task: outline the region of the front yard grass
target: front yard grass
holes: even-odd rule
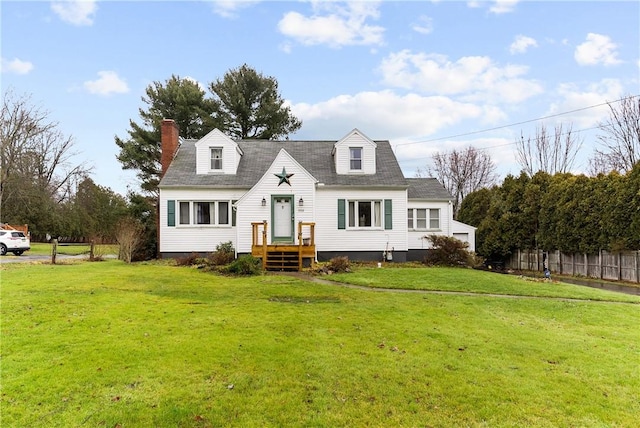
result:
[[[327,280],[374,288],[440,291],[449,292],[465,292],[487,294],[497,294],[521,296],[568,298],[638,302],[640,297],[611,292],[555,281],[550,281],[512,275],[494,273],[478,270],[459,268],[433,267],[427,268],[422,265],[400,264],[386,264],[381,269],[374,265],[356,265],[355,272],[334,274],[322,277]]]
[[[240,278],[222,277],[196,269],[160,263],[125,264],[116,260],[96,263],[5,265],[1,266],[1,417],[1,426],[64,427],[74,426],[125,427],[436,426],[636,426],[640,407],[636,394],[640,388],[640,298],[590,290],[605,297],[595,300],[496,297],[489,294],[541,286],[506,276],[468,270],[435,268],[360,270],[351,277],[354,282],[379,279],[380,287],[400,286],[420,281],[422,288],[482,291],[484,295],[380,292],[319,284],[281,275]],[[561,298],[582,298],[581,289],[552,284],[563,289]]]
[[[90,251],[90,243],[85,244],[69,245],[59,244],[57,248],[57,253],[67,255],[82,255],[84,254],[89,255]],[[31,249],[24,254],[31,255],[51,255],[53,246],[51,243],[31,242]],[[118,244],[96,244],[94,250],[97,255],[118,254]]]

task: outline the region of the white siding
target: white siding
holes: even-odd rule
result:
[[[367,190],[341,189],[318,187],[316,195],[316,245],[318,251],[378,251],[382,254],[385,249],[401,251],[407,251],[406,190]],[[360,229],[338,229],[338,199],[353,200],[380,200],[384,211],[384,199],[392,199],[392,229],[384,230],[384,215],[382,216],[382,228]]]
[[[243,253],[251,252],[252,238],[252,222],[261,222],[265,220],[268,222],[267,242],[271,244],[272,208],[272,195],[291,195],[294,209],[294,239],[297,239],[298,221],[311,222],[315,221],[314,215],[315,179],[290,156],[286,151],[282,150],[264,175],[259,181],[238,203],[237,217],[238,233],[238,240],[237,251]],[[283,167],[287,174],[293,174],[289,180],[291,185],[284,183],[279,185],[280,179],[273,174],[282,174]],[[299,206],[299,199],[303,198],[303,207]],[[262,206],[263,197],[266,201],[266,206]]]
[[[160,252],[213,252],[218,244],[225,242],[232,241],[237,249],[236,236],[236,228],[231,226],[231,217],[228,225],[215,226],[211,225],[179,225],[178,218],[178,201],[203,201],[238,200],[244,193],[239,190],[217,190],[205,189],[201,190],[187,189],[161,189],[160,201],[159,221],[160,229]],[[168,222],[168,200],[176,200],[176,226],[167,226]]]
[[[240,160],[240,154],[238,145],[219,130],[215,129],[195,144],[196,148],[196,174],[236,174],[238,164]],[[211,154],[210,149],[219,147],[222,148],[222,171],[211,171]]]
[[[375,156],[376,144],[358,131],[354,131],[343,139],[336,143],[335,147],[334,158],[337,174],[376,174],[376,169]],[[362,170],[356,171],[350,170],[350,147],[362,147]]]
[[[454,220],[452,222],[452,228],[453,236],[469,244],[469,250],[475,252],[475,234],[476,228],[467,224]]]
[[[452,227],[452,206],[447,202],[421,201],[417,200],[408,200],[407,209],[411,209],[415,208],[422,209],[440,209],[440,229],[425,229],[421,230],[411,229],[408,230],[408,249],[425,249],[430,248],[429,242],[422,237],[433,234],[438,235],[453,236]],[[409,217],[406,209],[403,217],[406,225]]]

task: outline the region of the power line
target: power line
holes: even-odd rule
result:
[[[635,98],[640,96],[640,95],[632,95],[634,96],[624,97],[614,101],[601,103],[599,104],[581,108],[569,111],[546,116],[501,126],[459,134],[420,141],[401,143],[394,145],[394,148],[407,145],[420,144],[456,138],[483,133],[516,126],[528,123],[544,120],[551,118],[565,115],[608,105],[614,103],[616,103],[628,98]],[[576,132],[582,132],[580,131],[573,131]]]
[[[594,127],[581,129],[579,130],[573,130],[567,131],[556,135],[561,136],[570,134],[574,134],[601,128],[601,126],[596,126]],[[513,142],[486,147],[476,148],[476,150],[487,150],[511,146],[517,144],[517,141],[513,141]],[[424,157],[413,158],[411,159],[416,160],[428,159],[432,156],[422,156]],[[610,125],[603,125],[606,126],[612,126]]]

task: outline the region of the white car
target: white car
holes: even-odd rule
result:
[[[9,252],[12,252],[17,256],[30,249],[30,239],[21,231],[0,229],[0,255],[5,255]]]

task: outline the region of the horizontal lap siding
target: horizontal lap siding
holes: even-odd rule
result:
[[[160,252],[210,252],[215,251],[216,246],[221,243],[231,241],[236,247],[236,228],[231,226],[179,226],[178,221],[178,201],[184,201],[235,200],[242,196],[242,191],[222,190],[170,190],[161,190],[159,218],[160,230]],[[167,200],[175,200],[176,226],[172,227],[168,226]]]
[[[413,200],[408,202],[407,209],[411,208],[424,209],[440,209],[440,229],[436,230],[408,230],[408,249],[425,249],[430,248],[429,242],[421,237],[433,234],[447,236],[452,236],[449,210],[451,209],[448,202],[434,202],[424,201],[422,202]],[[404,215],[405,226],[408,221],[408,214],[406,209]]]
[[[397,251],[407,251],[407,219],[406,190],[358,190],[327,188],[329,189],[318,188],[316,195],[316,246],[318,251],[383,251],[388,248]],[[381,200],[383,208],[385,199],[392,199],[392,229],[351,230],[347,227],[343,230],[338,230],[338,199],[353,200]],[[384,215],[381,223],[384,227]]]
[[[267,243],[271,243],[272,201],[272,195],[291,196],[294,209],[294,239],[297,239],[297,229],[299,221],[310,222],[315,221],[314,214],[314,187],[315,181],[294,161],[287,155],[281,152],[260,181],[255,186],[239,203],[237,219],[238,231],[238,240],[237,251],[243,253],[250,253],[252,242],[252,222],[261,222],[265,220],[268,222]],[[281,174],[284,167],[287,174],[293,174],[290,178],[290,185],[282,182],[273,174]],[[303,201],[303,206],[298,205],[301,197]],[[266,206],[262,206],[263,197],[266,202]]]

